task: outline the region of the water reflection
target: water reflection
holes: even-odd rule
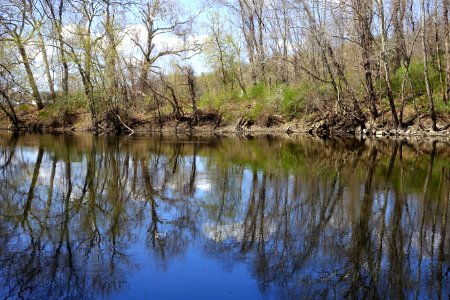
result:
[[[196,298],[270,297],[275,298],[447,298],[450,292],[450,247],[448,214],[450,197],[450,144],[435,141],[409,142],[405,140],[385,141],[355,141],[302,139],[288,140],[259,138],[246,140],[218,138],[167,139],[142,137],[124,138],[82,136],[14,135],[0,133],[0,297],[5,298],[89,298],[130,296],[138,290],[140,298],[179,298],[187,290],[198,292]],[[208,289],[208,284],[215,283],[220,288]]]

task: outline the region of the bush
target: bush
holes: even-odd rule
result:
[[[256,122],[260,119],[270,115],[279,114],[289,119],[301,116],[307,108],[306,103],[312,111],[324,103],[328,103],[327,100],[332,98],[331,93],[333,93],[331,86],[326,84],[318,86],[307,83],[303,83],[296,86],[278,85],[269,86],[261,83],[248,87],[246,95],[239,91],[231,91],[222,89],[218,91],[214,89],[204,92],[199,100],[199,108],[212,108],[217,110],[227,119],[231,119],[242,116],[251,122]]]
[[[239,95],[235,92],[229,92],[222,90],[216,93],[210,91],[203,93],[198,102],[198,106],[201,108],[204,108],[220,110],[225,103],[228,102],[233,102],[239,99]]]
[[[72,122],[73,118],[77,111],[81,109],[85,110],[87,107],[87,101],[85,95],[82,93],[74,93],[64,97],[57,97],[52,104],[48,104],[43,110],[39,111],[38,116],[39,121],[46,125],[57,126],[66,125]]]
[[[438,101],[435,101],[435,110],[437,113],[441,113],[450,114],[450,104],[446,104],[441,100],[443,99],[435,99]]]
[[[294,87],[285,87],[283,91],[283,98],[280,107],[281,113],[289,118],[298,117],[304,111],[305,105],[306,100],[310,99],[314,96],[314,91],[309,87],[311,86],[304,84]]]
[[[412,91],[414,95],[422,95],[426,93],[426,87],[424,77],[424,67],[423,63],[417,62],[411,62],[409,69],[410,82],[406,77],[406,90],[411,89],[412,84]],[[394,74],[391,79],[393,92],[398,96],[401,94],[401,88],[403,76],[407,70],[402,66]],[[439,89],[439,73],[432,64],[429,64],[429,78],[431,89],[435,90]],[[384,80],[383,83],[384,86]]]
[[[17,112],[21,112],[30,110],[34,108],[34,106],[30,104],[21,104],[17,107],[16,111],[17,109]]]
[[[262,83],[257,83],[257,84],[253,86],[250,88],[249,89],[247,93],[247,98],[258,100],[262,100],[267,98],[269,91],[268,86]]]

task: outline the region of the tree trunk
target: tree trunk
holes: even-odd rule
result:
[[[445,103],[447,102],[446,96],[446,85],[444,81],[443,75],[442,62],[441,63],[440,48],[439,34],[438,25],[438,16],[437,9],[438,1],[434,0],[434,6],[433,21],[434,25],[435,43],[435,47],[437,64],[439,77],[439,81],[441,89],[444,104]]]
[[[381,36],[382,52],[381,58],[382,58],[385,74],[385,80],[387,89],[388,98],[395,129],[399,127],[399,122],[397,113],[393,94],[392,90],[390,74],[389,62],[387,60],[387,45],[386,47],[387,34],[385,24],[384,7],[383,0],[377,0],[378,4],[378,8],[380,21]]]
[[[394,71],[401,67],[406,55],[406,46],[405,42],[403,25],[405,14],[405,0],[394,0],[392,6],[392,21],[394,34],[393,35],[394,43],[395,47],[394,60]]]
[[[47,52],[44,39],[42,34],[38,28],[38,39],[39,47],[41,50],[43,59],[44,69],[50,93],[50,100],[54,100],[56,96],[55,92],[53,79],[50,72],[50,67],[49,65]]]
[[[443,7],[444,35],[445,50],[446,66],[446,88],[444,100],[447,105],[450,98],[450,48],[449,23],[448,4],[448,0],[443,0],[442,3]]]
[[[50,11],[52,19],[53,29],[56,34],[56,41],[58,42],[59,58],[62,65],[63,70],[62,71],[61,86],[64,96],[66,97],[68,96],[69,88],[68,84],[69,78],[69,71],[68,64],[66,59],[66,55],[64,42],[62,32],[62,18],[64,6],[64,0],[59,0],[58,11],[58,17],[56,16],[52,1],[46,0],[46,3]]]
[[[12,100],[7,93],[3,88],[0,88],[0,96],[6,101],[6,105],[2,103],[0,103],[0,110],[4,112],[6,114],[10,121],[14,129],[19,129],[21,121],[20,120],[17,115],[13,103],[12,105]]]
[[[371,6],[367,3],[360,0],[354,0],[354,12],[356,15],[356,29],[360,43],[362,48],[362,52],[363,66],[365,74],[365,80],[368,97],[368,105],[371,117],[374,121],[378,116],[377,106],[376,104],[377,100],[377,96],[374,88],[372,76],[372,64],[371,59],[372,43],[373,39],[371,31],[372,16],[371,15],[372,13]]]
[[[62,29],[58,28],[58,32],[59,48],[59,52],[61,63],[62,63],[63,71],[61,82],[61,86],[63,91],[64,96],[68,97],[69,89],[69,84],[68,86],[69,78],[69,69],[64,48],[64,43],[61,30]]]
[[[263,11],[263,3],[258,3],[259,7],[255,7],[255,12],[257,9],[256,17],[257,15],[258,23],[257,21],[258,27],[258,37],[257,46],[259,70],[260,81],[263,83],[266,83],[266,57],[264,43],[264,34]]]
[[[22,63],[23,63],[26,71],[29,83],[32,90],[32,95],[34,100],[35,100],[38,110],[40,110],[44,108],[38,88],[32,71],[31,68],[28,56],[26,52],[25,47],[20,39],[20,37],[16,37],[15,41],[22,59]]]
[[[109,106],[109,110],[118,112],[121,103],[119,100],[120,93],[119,88],[119,83],[116,65],[118,60],[117,39],[115,29],[115,25],[114,12],[115,11],[111,12],[111,6],[110,2],[106,2],[106,11],[105,30],[107,42],[105,57],[106,69],[105,67],[106,75],[105,82],[106,84],[107,102]]]
[[[425,0],[421,0],[421,9],[422,17],[421,15],[422,31],[422,49],[424,69],[424,79],[426,87],[427,97],[429,102],[429,106],[432,124],[432,130],[437,131],[438,129],[436,124],[437,120],[435,112],[434,104],[433,95],[430,85],[429,79],[428,64],[428,57],[426,39],[426,17]]]
[[[194,123],[195,125],[199,123],[198,111],[196,103],[196,87],[195,80],[194,71],[192,67],[188,66],[186,70],[187,72],[187,78],[189,90],[190,93],[193,110]]]
[[[257,82],[257,76],[255,54],[255,35],[254,20],[253,15],[249,15],[246,9],[247,5],[246,1],[239,0],[239,6],[241,21],[242,31],[244,36],[248,57],[251,70],[251,78],[254,86]]]

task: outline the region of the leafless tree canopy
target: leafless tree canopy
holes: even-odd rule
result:
[[[333,120],[363,127],[381,119],[395,128],[404,128],[413,120],[428,116],[430,129],[439,130],[438,119],[450,96],[450,66],[448,1],[428,0],[233,0],[205,1],[187,6],[175,0],[119,1],[104,0],[5,0],[0,7],[1,110],[17,128],[21,121],[15,110],[19,104],[34,104],[39,111],[56,102],[68,112],[74,99],[85,99],[84,109],[89,113],[92,129],[98,131],[107,123],[119,131],[125,129],[134,111],[161,119],[170,115],[180,120],[190,115],[194,125],[198,122],[202,109],[230,110],[224,102],[252,96],[257,88],[269,90],[275,100],[265,101],[259,94],[251,99],[288,118],[316,112]],[[279,89],[284,96],[276,96]]]

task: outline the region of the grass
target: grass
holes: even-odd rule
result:
[[[442,97],[435,97],[436,101],[435,102],[435,111],[438,113],[443,113],[450,114],[450,103],[446,104],[443,102]]]
[[[303,112],[306,101],[311,95],[312,90],[309,86],[305,84],[292,87],[282,84],[269,86],[265,84],[259,83],[249,87],[245,93],[240,91],[228,91],[224,89],[220,89],[217,91],[209,91],[201,96],[199,103],[199,108],[214,109],[218,111],[223,115],[225,120],[229,120],[243,117],[252,122],[256,122],[259,119],[272,114],[280,114],[289,119],[300,116]]]
[[[83,93],[74,93],[64,97],[58,96],[51,104],[47,104],[44,109],[38,112],[38,121],[44,125],[58,126],[65,125],[71,122],[78,110],[85,110],[87,107],[87,101]]]

